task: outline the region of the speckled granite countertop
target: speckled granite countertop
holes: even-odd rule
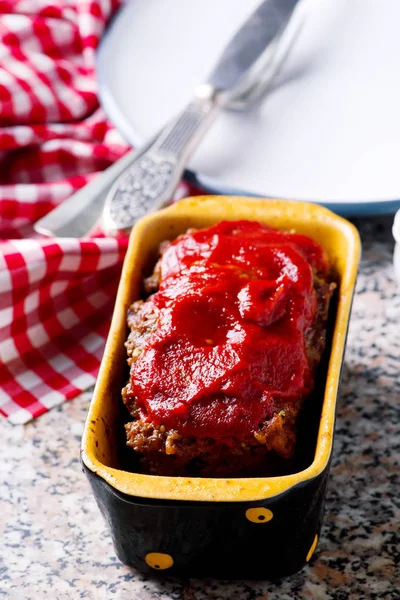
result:
[[[288,600],[307,598],[318,600],[400,599],[400,468],[399,464],[400,414],[400,288],[395,287],[391,262],[393,250],[390,229],[392,218],[382,218],[358,223],[363,239],[363,257],[351,323],[340,397],[333,460],[323,529],[317,552],[309,565],[300,573],[277,584],[258,582],[227,582],[163,579],[149,580],[120,563],[115,556],[109,535],[79,464],[79,444],[90,396],[86,394],[46,414],[27,426],[12,426],[3,420],[0,424],[0,597],[18,600],[64,599],[168,600]]]

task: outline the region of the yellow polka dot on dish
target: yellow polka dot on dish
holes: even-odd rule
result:
[[[265,523],[269,521],[273,518],[273,514],[271,510],[263,507],[257,507],[253,508],[247,509],[245,515],[248,520],[254,523]]]
[[[318,535],[316,534],[312,544],[306,557],[306,562],[309,562],[316,548],[318,541]]]
[[[170,568],[174,562],[172,557],[168,554],[155,552],[150,552],[145,557],[145,562],[152,568],[158,570],[164,570]]]

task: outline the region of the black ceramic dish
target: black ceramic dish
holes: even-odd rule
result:
[[[145,572],[163,571],[171,575],[271,579],[283,577],[299,570],[309,561],[317,545],[322,520],[332,447],[336,400],[360,249],[358,234],[353,226],[322,207],[300,203],[224,197],[196,197],[146,217],[134,228],[126,257],[111,328],[94,395],[89,411],[82,443],[82,461],[98,504],[110,528],[116,552],[121,561]],[[276,477],[224,479],[152,476],[128,471],[125,466],[132,463],[132,450],[125,448],[124,413],[120,395],[126,376],[125,363],[126,309],[138,295],[143,272],[154,259],[160,240],[174,238],[189,227],[205,227],[224,219],[254,219],[284,229],[294,229],[313,238],[325,248],[337,274],[338,292],[331,311],[330,338],[313,395],[307,403],[300,424],[296,454],[291,473]]]

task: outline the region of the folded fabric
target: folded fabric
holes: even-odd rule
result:
[[[46,239],[33,232],[33,223],[86,183],[127,151],[128,146],[106,118],[98,104],[95,74],[95,50],[109,17],[118,6],[118,0],[0,0],[0,412],[13,423],[24,423],[94,385],[108,329],[127,240],[98,237],[90,239]]]

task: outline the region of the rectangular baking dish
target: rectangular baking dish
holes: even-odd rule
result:
[[[177,575],[272,579],[296,572],[311,558],[317,544],[321,525],[333,440],[336,402],[360,251],[359,236],[354,226],[323,207],[307,203],[238,197],[203,196],[186,199],[165,209],[147,216],[137,223],[131,235],[120,282],[110,331],[86,423],[82,441],[82,463],[98,504],[110,528],[116,552],[121,561],[147,573],[162,571]],[[121,390],[127,379],[125,342],[127,334],[126,318],[128,306],[139,297],[141,282],[156,261],[159,243],[166,239],[173,239],[191,227],[204,228],[221,221],[239,219],[255,220],[278,228],[308,235],[324,247],[333,266],[338,287],[331,317],[325,363],[316,386],[306,434],[298,439],[313,440],[307,455],[296,472],[278,477],[222,479],[154,476],[124,470],[124,435]]]

